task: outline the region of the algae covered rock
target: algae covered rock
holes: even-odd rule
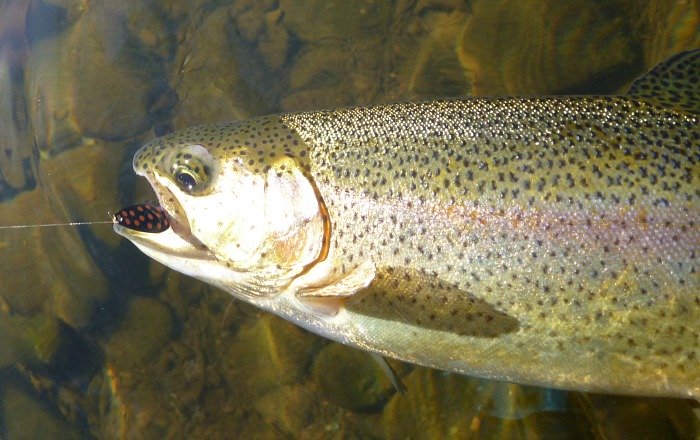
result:
[[[288,29],[302,41],[318,41],[328,39],[355,39],[375,36],[383,32],[392,14],[392,3],[370,0],[363,0],[351,2],[340,0],[308,0],[302,1],[280,0],[280,8],[284,15],[283,22]]]
[[[112,337],[106,347],[108,357],[118,364],[141,364],[153,359],[166,345],[172,337],[173,327],[173,318],[168,306],[157,298],[135,297],[131,302],[125,320],[117,332]]]
[[[384,435],[388,438],[465,438],[473,434],[471,427],[473,417],[477,415],[478,409],[471,405],[471,401],[475,388],[465,376],[449,375],[438,371],[421,368],[417,368],[411,374],[404,378],[404,383],[409,391],[408,395],[394,395],[387,405],[383,413],[385,425],[385,431]],[[414,437],[415,433],[422,433],[421,437]]]
[[[682,51],[700,48],[700,3],[696,1],[685,1],[671,2],[664,0],[619,0],[634,33],[643,44],[644,68],[648,69],[654,66],[669,56]]]
[[[71,77],[70,86],[72,90],[73,116],[83,133],[100,139],[111,140],[125,139],[140,134],[148,129],[151,123],[148,112],[149,102],[156,94],[156,77],[163,77],[162,69],[156,57],[144,49],[135,36],[130,33],[124,19],[116,19],[113,13],[98,7],[98,3],[91,3],[85,15],[70,36],[69,47],[81,48],[72,52],[64,59],[71,60],[65,69]]]
[[[25,102],[22,96],[23,90],[22,85],[15,81],[16,74],[14,68],[2,54],[2,48],[0,48],[0,126],[3,132],[0,138],[0,150],[5,153],[0,155],[0,201],[14,195],[18,192],[27,189],[33,183],[31,172],[25,168],[25,163],[32,155],[31,141],[32,135],[28,126],[28,117]]]
[[[691,408],[687,401],[678,399],[658,398],[651,399],[631,396],[607,396],[592,394],[578,394],[575,402],[577,410],[586,414],[590,417],[588,423],[596,427],[597,432],[603,437],[608,438],[633,439],[647,438],[654,439],[695,439],[700,437],[700,420]]]
[[[306,427],[320,417],[322,411],[316,401],[316,395],[310,387],[303,385],[287,385],[272,390],[255,401],[253,406],[267,424],[275,427],[289,435],[302,432]]]
[[[410,394],[406,396],[395,395],[387,405],[383,414],[385,423],[385,434],[387,438],[404,438],[409,436],[418,439],[442,438],[447,439],[476,438],[580,438],[582,432],[575,423],[578,419],[574,413],[568,412],[567,393],[539,388],[486,380],[421,368],[417,368],[404,380]]]
[[[83,327],[90,321],[95,304],[106,297],[107,291],[106,279],[91,259],[77,231],[73,228],[34,228],[10,233],[6,230],[0,236],[5,245],[0,251],[0,258],[3,262],[2,296],[14,313],[29,316],[42,311],[58,317],[72,327],[77,328]],[[40,192],[32,191],[18,196],[9,203],[0,205],[0,217],[12,224],[54,223],[57,217]],[[71,254],[56,255],[55,249],[71,249]]]
[[[342,45],[337,42],[331,42],[315,45],[311,45],[299,53],[290,72],[290,87],[293,92],[286,96],[282,102],[284,109],[290,111],[296,111],[316,108],[339,107],[350,105],[354,100],[352,87],[348,87],[351,61]]]
[[[30,114],[36,126],[40,148],[54,152],[61,151],[79,143],[82,135],[110,141],[126,139],[145,132],[151,126],[150,107],[166,89],[159,51],[168,51],[164,33],[162,21],[157,21],[157,15],[143,14],[151,19],[141,22],[145,30],[138,35],[126,14],[134,11],[123,11],[107,8],[111,3],[93,2],[80,12],[79,19],[53,38],[42,39],[36,42],[28,63],[28,93],[31,99]]]
[[[0,311],[0,353],[0,370],[17,362],[27,365],[36,366],[50,364],[55,358],[62,344],[62,327],[59,321],[49,316],[42,314],[38,314],[30,318],[20,316],[16,316]]]
[[[243,393],[257,395],[283,385],[298,383],[305,374],[310,357],[314,352],[319,339],[288,322],[269,315],[263,315],[248,327],[242,326],[236,335],[224,349],[224,363],[222,374],[229,387],[239,390]]]
[[[585,89],[596,81],[599,92],[613,91],[627,79],[616,77],[621,72],[640,63],[639,51],[630,36],[630,27],[621,11],[613,6],[604,8],[596,3],[582,0],[570,1],[549,0],[512,2],[508,1],[474,0],[472,4],[473,13],[463,33],[458,54],[465,68],[473,72],[475,77],[475,92],[480,95],[525,95],[570,93]]]
[[[106,252],[108,244],[116,244],[119,240],[108,225],[95,226],[10,229],[0,230],[0,258],[3,262],[3,274],[0,292],[12,312],[27,316],[40,312],[56,316],[72,328],[82,328],[90,322],[96,305],[108,297],[107,278],[93,257],[93,253]],[[114,207],[117,190],[115,183],[120,169],[120,156],[114,154],[113,144],[89,142],[43,160],[39,165],[48,178],[44,179],[44,187],[21,193],[14,198],[0,205],[0,217],[4,225],[28,225],[61,223],[87,219],[109,220],[106,212]]]
[[[332,343],[325,346],[315,358],[312,370],[312,378],[325,396],[330,400],[347,409],[363,411],[379,409],[388,398],[395,391],[385,372],[371,357],[368,353],[336,343]]]
[[[468,21],[469,13],[460,9],[445,11],[427,11],[417,19],[420,31],[409,45],[403,48],[404,54],[404,62],[400,72],[401,85],[410,95],[421,99],[470,95],[472,87],[472,79],[469,71],[465,70],[458,59],[457,52],[459,44],[458,36]]]
[[[64,419],[56,409],[51,407],[37,395],[25,386],[21,386],[12,382],[0,383],[0,409],[2,416],[0,416],[0,431],[10,439],[32,439],[49,438],[58,440],[69,439],[80,439],[85,438],[86,434]]]
[[[267,83],[263,61],[246,51],[235,31],[232,7],[223,6],[203,16],[201,22],[194,21],[189,23],[185,44],[179,46],[172,67],[172,76],[178,80],[172,85],[179,98],[176,114],[173,119],[173,126],[184,127],[196,124],[246,118],[262,112],[271,106],[265,100],[264,93]]]

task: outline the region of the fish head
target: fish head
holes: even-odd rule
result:
[[[131,240],[148,255],[173,269],[250,297],[269,296],[279,292],[320,255],[324,240],[325,221],[320,199],[301,159],[307,154],[298,154],[300,140],[273,116],[254,121],[197,126],[159,138],[143,146],[134,156],[133,165],[135,172],[149,181],[171,225],[170,229],[159,233],[143,233],[114,225],[117,232]]]

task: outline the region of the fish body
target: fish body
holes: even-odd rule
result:
[[[674,69],[698,75],[698,51],[672,58],[635,83],[638,91],[630,96],[473,99],[444,100],[266,116],[255,120],[198,126],[168,135],[145,145],[134,157],[135,172],[149,179],[172,226],[162,233],[142,233],[116,225],[114,229],[161,263],[205,281],[323,336],[378,354],[445,370],[516,382],[578,390],[700,398],[700,267],[700,131],[694,96],[678,99],[678,89],[666,96],[643,96],[660,74],[674,77]],[[698,86],[680,80],[679,89],[694,94]]]

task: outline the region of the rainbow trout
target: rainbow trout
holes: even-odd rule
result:
[[[675,55],[635,82],[628,96],[613,96],[444,100],[266,116],[255,120],[198,126],[161,137],[140,148],[133,161],[135,172],[149,180],[172,227],[157,233],[116,223],[115,229],[151,257],[173,269],[202,280],[325,337],[384,356],[444,370],[521,383],[588,391],[700,398],[700,157],[699,98],[700,50]]]

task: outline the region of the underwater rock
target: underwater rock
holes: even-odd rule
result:
[[[278,10],[267,12],[264,17],[265,31],[262,35],[258,44],[258,49],[268,67],[273,70],[277,70],[283,67],[286,61],[290,43],[290,38],[288,32],[281,24],[282,11]]]
[[[148,364],[142,364],[135,367],[122,368],[107,362],[101,374],[94,377],[88,388],[87,395],[87,415],[91,433],[98,438],[174,438],[181,434],[186,424],[183,415],[173,411],[170,402],[170,397],[164,398],[157,379],[148,375],[153,373]],[[138,341],[132,341],[135,345]]]
[[[409,46],[404,48],[405,61],[401,69],[401,87],[412,96],[421,99],[461,96],[465,96],[471,94],[472,82],[469,73],[462,66],[457,56],[458,36],[464,26],[468,16],[465,11],[457,9],[449,12],[441,11],[429,11],[420,17],[418,27],[422,32],[414,37]]]
[[[263,112],[269,105],[263,97],[250,84],[266,83],[251,75],[265,75],[261,59],[259,68],[244,69],[239,60],[245,58],[241,48],[236,43],[234,21],[231,15],[231,7],[223,6],[208,14],[201,23],[191,23],[186,36],[186,41],[179,45],[172,68],[176,69],[170,76],[177,79],[172,86],[179,98],[178,110],[173,118],[173,125],[178,128],[197,124],[247,118]],[[251,77],[247,77],[244,73],[250,73]]]
[[[395,390],[384,371],[371,357],[368,353],[336,343],[332,343],[325,346],[316,357],[312,369],[312,378],[324,395],[330,400],[345,408],[357,411],[377,410]]]
[[[134,297],[131,301],[128,312],[124,321],[119,329],[110,339],[106,346],[107,357],[118,365],[138,365],[152,360],[171,340],[173,329],[173,316],[167,304],[155,298],[141,297]]]
[[[2,412],[0,418],[0,432],[9,439],[36,439],[49,438],[57,440],[70,439],[84,439],[87,433],[83,433],[73,425],[69,423],[60,416],[57,411],[47,406],[47,402],[41,399],[28,389],[28,388],[9,382],[0,383],[0,408]]]
[[[25,167],[25,162],[31,159],[31,135],[27,127],[28,121],[23,93],[22,84],[15,82],[15,73],[2,53],[4,48],[0,47],[0,125],[3,129],[3,134],[0,138],[0,150],[5,154],[0,154],[0,201],[9,195],[4,193],[7,189],[3,188],[6,184],[14,191],[25,189],[31,181],[31,177]]]
[[[34,138],[34,143],[13,146],[13,154],[18,154],[24,148],[28,150],[32,148],[40,150],[44,156],[61,152],[81,144],[82,140],[81,129],[74,117],[71,89],[73,81],[80,80],[69,73],[70,62],[67,58],[70,46],[68,35],[64,33],[52,39],[44,39],[35,44],[28,60],[25,76],[26,97],[28,118],[31,123],[29,128]],[[31,159],[33,151],[25,151],[24,156]]]
[[[104,299],[107,294],[107,281],[90,257],[76,228],[72,227],[32,228],[17,230],[11,229],[0,231],[0,259],[3,263],[3,274],[0,292],[12,313],[28,316],[41,312],[57,317],[73,328],[81,328],[90,321],[95,303]],[[20,194],[10,201],[0,204],[0,217],[6,225],[53,223],[66,219],[54,211],[55,207],[47,203],[43,193],[37,190]]]
[[[610,396],[578,393],[576,403],[577,410],[586,415],[588,419],[587,424],[596,428],[597,438],[626,439],[695,439],[700,438],[700,419],[693,411],[693,403],[687,400],[663,398],[648,398],[629,396]]]
[[[386,28],[390,20],[393,6],[390,2],[380,2],[372,0],[360,0],[356,2],[319,0],[306,0],[302,2],[293,0],[280,0],[280,9],[284,15],[283,22],[288,29],[301,40],[306,42],[323,40],[328,39],[355,40],[377,38]]]
[[[84,134],[100,139],[117,140],[133,137],[147,130],[151,124],[148,113],[149,99],[153,98],[158,86],[156,77],[162,78],[164,74],[158,59],[144,48],[137,36],[130,33],[124,17],[116,16],[100,2],[90,2],[80,21],[75,25],[65,47],[52,49],[57,52],[68,51],[61,59],[68,61],[62,68],[66,73],[72,104],[72,115]]]
[[[112,231],[111,224],[99,224],[91,226],[36,227],[0,230],[0,258],[3,262],[3,275],[0,291],[11,312],[26,316],[41,312],[57,317],[73,328],[82,328],[90,322],[96,304],[106,299],[108,292],[107,281],[92,253],[104,252],[109,245],[115,246],[120,240]],[[121,168],[122,157],[114,153],[114,144],[86,140],[84,145],[45,159],[36,164],[43,184],[40,188],[21,193],[12,199],[0,204],[0,216],[3,226],[48,224],[87,220],[111,220],[106,212],[116,206],[117,194],[116,180]]]
[[[298,364],[296,356],[310,356],[303,340],[313,337],[287,323],[271,317],[264,318],[240,317],[235,304],[229,311],[230,297],[204,284],[176,273],[159,280],[167,286],[158,299],[144,298],[149,301],[161,302],[158,308],[166,307],[177,324],[164,346],[141,362],[127,362],[117,357],[122,354],[112,349],[110,340],[107,349],[107,361],[101,374],[94,378],[88,391],[89,405],[87,411],[91,431],[99,438],[218,438],[280,438],[285,435],[278,427],[264,419],[254,407],[260,399],[283,388],[277,382],[294,380],[295,385],[300,381],[308,364],[304,357]],[[120,344],[141,344],[137,328],[130,337],[119,328]],[[149,315],[135,325],[151,326]],[[137,320],[128,316],[122,328],[133,326],[127,323]],[[277,322],[270,325],[265,322],[270,318]]]
[[[274,389],[256,400],[253,406],[267,424],[274,426],[286,434],[292,436],[297,435],[305,429],[309,424],[318,419],[321,414],[321,409],[317,404],[316,395],[307,385],[287,385]]]
[[[238,1],[233,6],[232,13],[234,30],[241,38],[240,45],[255,48],[248,54],[255,58],[261,57],[266,69],[276,72],[272,76],[274,82],[283,83],[287,74],[280,75],[280,70],[285,66],[291,46],[289,32],[282,22],[283,11],[277,8],[277,2],[272,0],[262,1]]]
[[[380,95],[382,84],[378,79],[382,62],[380,51],[370,49],[375,42],[369,39],[348,43],[333,41],[307,45],[294,59],[290,74],[290,93],[282,99],[282,106],[285,111],[297,111],[376,103]]]
[[[168,62],[174,54],[176,42],[173,32],[174,25],[161,10],[161,7],[156,0],[140,0],[138,1],[115,1],[105,2],[99,6],[104,9],[104,14],[112,20],[123,23],[127,30],[130,37],[144,54],[138,54],[134,61],[143,61],[139,59],[144,55],[155,55]],[[142,64],[138,63],[132,66],[136,69],[143,68]]]
[[[298,383],[304,375],[310,358],[319,339],[288,322],[266,314],[255,320],[249,327],[241,327],[227,346],[220,348],[224,351],[222,369],[221,373],[229,387],[254,396],[259,395],[279,386]]]
[[[328,402],[321,400],[317,389],[310,384],[304,384],[283,386],[270,391],[255,401],[253,406],[264,422],[266,426],[273,427],[279,431],[281,436],[303,440],[326,439],[356,439],[375,438],[378,431],[379,420],[378,416],[369,414],[360,414],[354,417],[348,412]]]
[[[79,146],[39,162],[40,173],[44,175],[43,182],[44,197],[50,201],[55,210],[60,212],[63,219],[90,221],[106,221],[111,220],[110,212],[117,208],[118,192],[125,190],[118,185],[120,175],[123,171],[123,156],[114,152],[124,150],[124,143],[115,143],[87,139]],[[109,224],[97,224],[89,227],[89,234],[106,245],[115,246],[122,241],[114,232]],[[86,231],[82,231],[84,239],[88,227],[85,227]]]
[[[273,0],[260,0],[256,1],[250,0],[239,0],[233,4],[232,14],[236,31],[247,41],[253,43],[259,40],[265,30],[266,24],[266,15],[275,7],[277,2]]]
[[[61,346],[61,326],[57,320],[44,314],[38,314],[30,318],[13,315],[0,311],[0,362],[0,369],[10,366],[17,362],[30,366],[45,365],[52,363]]]
[[[348,58],[339,42],[310,46],[297,55],[290,73],[290,88],[292,92],[283,99],[282,104],[285,111],[296,111],[320,108],[327,108],[347,106],[354,101],[351,90],[345,86],[346,82],[345,76],[348,70]]]
[[[439,438],[465,438],[474,434],[471,428],[472,419],[479,413],[472,401],[475,385],[465,376],[454,375],[423,368],[417,368],[402,380],[408,389],[408,394],[404,396],[397,394],[393,396],[384,409],[385,433],[386,438],[422,438],[426,439]],[[416,433],[422,433],[422,436],[415,437]]]
[[[384,67],[384,59],[389,43],[385,41],[391,35],[393,7],[390,3],[369,1],[353,2],[309,0],[302,3],[282,0],[279,7],[282,16],[281,21],[291,35],[303,43],[291,60],[290,89],[282,100],[282,110],[287,111],[296,111],[375,103],[381,100],[380,95],[385,78],[380,77],[382,73],[389,74]]]
[[[666,58],[682,51],[700,48],[700,2],[694,1],[683,1],[671,2],[664,0],[620,0],[622,9],[626,15],[634,34],[643,45],[644,61],[644,67],[640,70],[640,74],[654,66]]]
[[[302,31],[302,46],[291,59],[290,90],[281,103],[285,112],[356,105],[366,105],[404,100],[466,95],[471,91],[472,75],[464,69],[457,55],[459,37],[469,15],[469,7],[463,2],[441,1],[374,5],[380,10],[373,19],[363,21],[362,28],[352,25],[353,15],[363,14],[361,8],[349,13],[336,3],[328,2],[313,13],[313,27],[306,21],[303,28],[295,16],[300,11],[286,11],[284,2],[279,3],[284,15],[282,21],[296,37]]]
[[[31,133],[28,126],[28,118],[24,93],[24,85],[21,80],[22,70],[29,52],[25,26],[27,10],[30,2],[6,2],[0,5],[0,125],[2,132],[0,139],[0,171],[0,200],[9,196],[9,191],[17,191],[26,188],[31,180],[23,163],[31,156]]]
[[[598,4],[582,0],[563,1],[557,0],[512,2],[505,0],[473,0],[473,14],[464,30],[459,47],[459,57],[466,69],[472,72],[475,78],[475,93],[479,95],[530,95],[572,93],[582,90],[589,90],[594,85],[597,93],[614,92],[628,80],[624,73],[640,63],[639,53],[630,35],[630,28],[619,9],[613,6],[605,8]]]
[[[422,368],[417,368],[403,380],[409,392],[407,396],[395,395],[386,406],[384,413],[386,438],[410,438],[423,439],[442,438],[446,439],[473,438],[581,438],[585,433],[578,428],[576,415],[566,412],[568,408],[566,401],[557,397],[551,401],[549,390],[474,378]],[[554,391],[557,396],[561,393],[565,396],[566,392]]]
[[[103,9],[100,2],[90,4],[75,23],[64,32],[54,38],[43,39],[34,46],[28,63],[27,78],[31,119],[34,123],[39,148],[55,153],[81,144],[83,135],[105,140],[120,140],[135,136],[147,130],[151,123],[149,116],[150,101],[155,99],[159,88],[164,87],[155,78],[163,75],[157,56],[150,53],[139,38],[130,33],[125,19]],[[151,42],[153,46],[157,45],[158,37],[153,37]]]
[[[678,399],[613,396],[607,396],[534,387],[450,374],[418,367],[404,381],[409,391],[409,397],[394,395],[384,410],[385,434],[387,438],[507,438],[517,439],[540,438],[574,439],[587,438],[606,438],[627,439],[650,438],[696,438],[700,430],[700,420],[694,415],[690,402]],[[415,436],[418,431],[423,436]]]

